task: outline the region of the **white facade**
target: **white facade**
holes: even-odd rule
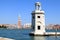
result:
[[[27,23],[23,25],[25,26],[22,28],[31,28],[31,23]]]
[[[45,18],[44,11],[41,10],[41,5],[38,1],[35,5],[35,9],[32,13],[32,25],[34,33],[35,34],[41,34],[41,35],[45,33]]]

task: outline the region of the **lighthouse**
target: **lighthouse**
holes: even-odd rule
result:
[[[33,31],[32,34],[37,35],[43,35],[45,32],[45,17],[44,12],[41,8],[41,3],[37,2],[35,4],[35,9],[36,10],[32,11],[32,27]]]

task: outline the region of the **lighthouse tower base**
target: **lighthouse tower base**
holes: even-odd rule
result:
[[[44,36],[46,34],[44,33],[40,33],[42,34],[38,33],[32,32],[28,35],[33,36]]]
[[[32,32],[28,35],[33,36],[60,36],[60,32],[55,33],[57,32],[46,32],[43,34],[37,34],[34,32]]]

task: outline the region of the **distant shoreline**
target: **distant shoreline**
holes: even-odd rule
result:
[[[30,28],[19,28],[22,29],[32,29]],[[1,29],[9,29],[7,28],[0,28]],[[18,29],[17,27],[16,29]]]

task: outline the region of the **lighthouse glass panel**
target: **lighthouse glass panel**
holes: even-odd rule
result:
[[[38,30],[40,30],[40,26],[38,26]]]
[[[40,16],[36,16],[39,18],[40,18]]]

